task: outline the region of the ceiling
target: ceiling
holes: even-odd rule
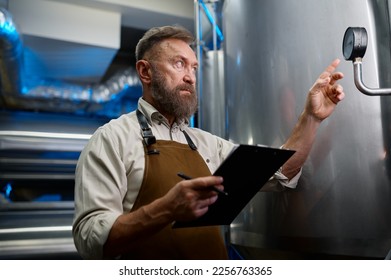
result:
[[[9,11],[23,41],[25,75],[47,79],[51,79],[81,84],[102,83],[117,72],[134,65],[134,50],[139,39],[148,28],[155,26],[173,24],[180,24],[194,31],[194,0],[53,0],[0,0],[0,5]]]
[[[59,112],[83,114],[90,116],[94,114],[114,117],[134,109],[141,94],[142,88],[135,69],[135,48],[138,41],[149,27],[178,24],[187,28],[195,34],[195,17],[199,18],[200,34],[203,42],[198,42],[205,50],[216,47],[213,34],[219,34],[218,45],[223,39],[217,26],[214,33],[214,17],[218,19],[222,1],[216,0],[94,0],[0,0],[0,68],[2,69],[0,77],[0,109],[20,110],[38,112]]]

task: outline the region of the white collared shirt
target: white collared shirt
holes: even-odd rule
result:
[[[140,189],[143,179],[145,160],[142,135],[135,111],[124,115],[98,128],[80,155],[76,170],[75,189],[75,214],[73,228],[73,232],[75,244],[82,257],[88,259],[98,259],[103,257],[103,247],[112,226],[118,216],[131,210]],[[235,144],[201,129],[189,127],[186,120],[174,124],[170,127],[166,118],[140,97],[138,105],[139,110],[145,115],[156,139],[171,140],[186,144],[186,139],[182,130],[186,131],[196,146],[198,151],[211,171],[213,173],[230,152]],[[297,174],[293,179],[289,180],[280,172],[276,172],[264,189],[282,190],[284,187],[295,188],[301,173]]]

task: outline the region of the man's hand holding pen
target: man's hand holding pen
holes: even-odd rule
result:
[[[228,193],[223,191],[223,190],[220,189],[213,185],[214,186],[209,187],[218,193],[226,196],[228,195]],[[186,180],[188,180],[192,179],[191,177],[182,173],[177,173],[178,176]]]
[[[200,217],[208,211],[209,206],[216,202],[216,201],[221,194],[211,187],[212,186],[220,191],[224,191],[223,180],[222,176],[207,176],[190,179],[186,179],[179,182],[164,196],[158,200],[166,206],[162,209],[167,209],[172,217],[172,221],[189,221]]]

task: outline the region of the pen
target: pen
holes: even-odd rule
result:
[[[215,186],[211,186],[212,189],[217,192],[226,196],[228,195],[228,193],[223,191],[219,189]],[[186,175],[182,173],[177,173],[178,176],[186,180],[188,180],[192,179],[191,177]]]

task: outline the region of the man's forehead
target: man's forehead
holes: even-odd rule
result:
[[[179,54],[186,56],[190,54],[193,55],[195,55],[195,53],[191,46],[185,42],[181,40],[177,39],[168,39],[161,42],[160,47],[163,50],[174,53],[178,55],[181,55]]]

